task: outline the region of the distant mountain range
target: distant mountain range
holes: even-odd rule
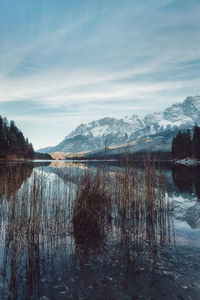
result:
[[[188,129],[192,128],[195,124],[200,125],[200,96],[196,96],[192,97],[188,97],[181,103],[174,104],[166,109],[161,113],[157,113],[149,114],[142,118],[137,115],[134,115],[120,119],[106,117],[89,123],[79,125],[76,129],[66,136],[62,142],[57,145],[52,147],[48,147],[38,150],[43,153],[63,152],[68,153],[87,152],[92,153],[104,151],[108,151],[112,153],[127,151],[127,147],[132,152],[136,152],[145,150],[151,148],[152,151],[170,151],[173,137],[177,134],[178,130]]]

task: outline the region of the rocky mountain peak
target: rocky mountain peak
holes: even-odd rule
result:
[[[192,118],[195,122],[199,117],[200,119],[200,96],[196,96],[194,97],[187,97],[183,103],[182,105],[183,111],[185,114],[186,115],[192,117]]]
[[[178,129],[186,129],[191,128],[195,123],[200,124],[200,96],[196,96],[194,97],[188,97],[181,103],[176,103],[167,108],[163,113],[157,113],[149,114],[142,118],[135,114],[121,119],[107,117],[87,123],[82,123],[64,139],[61,143],[54,147],[49,147],[44,149],[40,149],[41,152],[48,152],[48,153],[57,151],[66,152],[78,152],[103,148],[107,145],[114,146],[133,141],[133,146],[135,142],[141,140],[140,149],[142,149],[142,146],[145,140],[154,139],[156,144],[158,140],[156,136],[161,140],[160,145],[155,145],[156,149],[160,149],[160,147],[171,147],[171,141],[174,134],[176,134]],[[135,146],[136,151],[137,151],[137,147]],[[166,138],[168,138],[167,143]]]
[[[178,103],[174,104],[168,108],[164,111],[163,115],[165,119],[172,122],[176,122],[178,121],[184,123],[193,122],[193,123],[197,121],[197,120],[200,116],[200,96],[198,96],[190,97],[192,96],[188,97],[181,103]]]

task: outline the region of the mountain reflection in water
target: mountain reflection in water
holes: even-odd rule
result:
[[[200,188],[198,178],[200,172],[198,168],[189,169],[185,167],[149,164],[135,164],[134,167],[119,165],[115,162],[111,163],[72,163],[60,162],[34,163],[20,164],[0,165],[0,289],[0,298],[6,299],[82,299],[197,299],[200,291],[198,266],[200,261],[199,248],[198,244],[200,220],[200,209],[198,201]],[[82,216],[83,202],[87,207],[87,212],[92,213],[96,216],[93,223],[84,221],[72,223],[74,216]],[[100,234],[93,234],[88,226],[99,226]],[[98,195],[104,195],[105,201],[97,202]],[[92,196],[94,192],[93,188],[96,183],[95,200]],[[89,191],[91,191],[91,201],[89,201]],[[75,223],[80,226],[75,229]]]

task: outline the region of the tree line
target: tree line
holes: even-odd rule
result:
[[[43,153],[35,152],[34,159],[43,160],[52,160],[53,159],[51,155],[47,153]]]
[[[29,142],[27,138],[26,139],[20,129],[16,126],[14,121],[8,122],[6,118],[2,118],[0,115],[0,157],[3,158],[10,155],[11,156],[13,155],[19,158],[26,158],[30,159],[34,158],[34,150],[32,144],[30,143]]]
[[[176,137],[173,139],[172,144],[172,154],[174,158],[177,158],[182,159],[187,157],[191,157],[195,158],[200,159],[200,128],[196,125],[195,125],[192,131],[188,130],[184,132],[179,131]]]

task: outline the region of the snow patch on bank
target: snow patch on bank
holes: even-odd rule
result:
[[[176,159],[176,163],[179,164],[187,166],[195,166],[200,165],[200,160],[193,158],[183,158],[185,159],[177,160]]]

